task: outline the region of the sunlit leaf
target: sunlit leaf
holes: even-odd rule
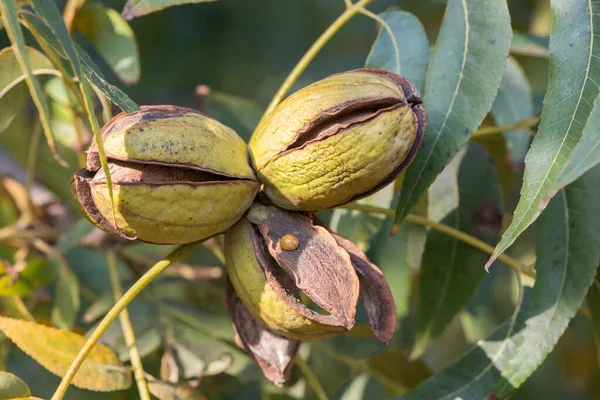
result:
[[[75,44],[84,75],[89,82],[126,113],[130,113],[139,110],[139,106],[134,102],[122,91],[117,87],[109,83],[104,77],[99,68],[81,46]],[[63,50],[57,38],[50,28],[41,20],[36,15],[22,10],[20,14],[27,23],[29,28],[37,33],[50,47],[64,58],[67,57],[65,50]]]
[[[0,317],[0,330],[22,350],[52,373],[61,377],[65,374],[73,360],[86,341],[85,337],[74,333],[61,331],[38,324],[4,317]],[[98,343],[91,351],[72,381],[73,385],[86,389],[100,391],[107,391],[122,390],[131,386],[131,370],[121,364],[113,351],[104,345]]]
[[[128,84],[136,83],[139,79],[140,75],[139,53],[136,39],[133,31],[129,25],[117,11],[106,7],[100,3],[94,2],[86,2],[78,11],[74,23],[75,28],[81,32],[94,46],[119,78]]]
[[[51,314],[51,319],[54,326],[64,330],[69,330],[74,326],[80,306],[79,285],[77,278],[67,265],[61,266],[55,288],[54,302]]]
[[[533,99],[528,80],[519,64],[513,58],[509,58],[502,79],[496,98],[492,106],[491,112],[496,122],[499,126],[514,124],[522,120],[533,116],[534,112],[533,105]],[[513,170],[520,170],[526,154],[529,148],[531,138],[529,133],[525,130],[510,130],[504,132],[506,147],[510,156],[509,165]]]
[[[549,42],[547,37],[541,37],[514,31],[511,43],[510,52],[513,54],[528,56],[549,58],[548,42]]]
[[[422,145],[413,162],[406,173],[396,214],[396,223],[400,224],[437,176],[479,125],[489,110],[498,88],[508,53],[511,34],[510,19],[505,0],[449,0],[435,48],[431,56],[427,73],[423,100],[428,110],[429,119]]]
[[[29,397],[31,393],[27,385],[18,377],[8,372],[0,371],[0,398],[5,399],[24,398]]]
[[[0,295],[4,296],[15,295],[25,295],[29,294],[36,289],[47,285],[54,280],[58,271],[56,264],[51,261],[47,261],[43,259],[39,259],[30,262],[20,271],[15,279],[4,270],[0,276]],[[0,267],[2,263],[0,260]]]
[[[521,192],[521,197],[514,213],[513,219],[496,248],[488,265],[500,254],[504,252],[524,230],[536,220],[553,195],[553,188],[580,138],[584,129],[591,124],[590,129],[599,130],[596,126],[597,118],[592,118],[592,108],[599,94],[600,68],[600,39],[593,33],[600,28],[600,4],[584,0],[557,0],[552,2],[553,10],[553,28],[550,38],[550,79],[542,113],[540,126],[525,160],[525,170]]]
[[[23,106],[29,97],[26,83],[24,81],[26,76],[23,73],[12,48],[5,48],[0,51],[0,133],[6,129]],[[31,66],[33,75],[48,74],[54,74],[59,75],[60,73],[54,69],[53,65],[44,54],[32,48],[26,47]]]
[[[122,12],[123,17],[128,20],[162,10],[169,7],[186,4],[209,2],[215,1],[217,0],[127,0],[127,1]]]
[[[256,103],[249,99],[220,92],[211,90],[207,87],[201,86],[197,89],[197,93],[201,96],[202,105],[201,109],[224,124],[232,128],[241,137],[247,142],[256,127],[261,117],[264,110]]]
[[[536,266],[537,276],[532,293],[526,293],[525,300],[515,316],[506,322],[486,340],[482,340],[458,360],[440,371],[413,391],[400,398],[403,400],[439,399],[452,400],[458,398],[470,399],[495,398],[504,398],[521,385],[541,363],[551,351],[582,303],[593,278],[600,254],[600,233],[597,229],[600,217],[600,168],[595,168],[561,192],[552,200],[535,227],[537,234],[537,259]]]
[[[30,60],[22,30],[18,20],[18,6],[15,0],[7,0],[0,3],[0,8],[2,19],[4,23],[9,37],[12,43],[14,54],[22,71],[26,74],[25,80],[29,89],[30,94],[39,114],[39,118],[45,134],[47,142],[55,158],[61,165],[65,166],[66,164],[59,155],[56,150],[56,144],[49,123],[48,113],[49,113],[47,104],[43,94],[41,86],[37,78],[33,73],[33,66]]]
[[[410,13],[398,10],[390,10],[377,15],[387,24],[393,34],[393,38],[385,27],[381,27],[374,43],[367,58],[365,66],[369,68],[376,68],[389,70],[398,73],[414,84],[419,91],[423,91],[428,62],[430,54],[429,43],[424,29],[417,17]]]
[[[433,231],[428,234],[421,269],[417,311],[417,335],[413,351],[413,356],[421,355],[465,306],[475,291],[484,273],[482,266],[488,256],[461,241],[438,231]],[[450,167],[455,166],[458,185],[458,207],[445,217],[441,222],[493,244],[500,233],[502,217],[501,210],[501,193],[496,170],[485,150],[476,143],[470,143],[458,167],[453,162]]]

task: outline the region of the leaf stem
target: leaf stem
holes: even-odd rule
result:
[[[494,251],[494,247],[470,235],[445,224],[439,223],[423,217],[413,214],[409,214],[406,219],[407,222],[418,225],[425,226],[455,238],[483,252],[491,255]],[[372,213],[382,214],[391,217],[395,217],[395,210],[356,203],[345,204],[339,207],[342,208]],[[533,266],[524,264],[517,260],[509,256],[502,254],[498,259],[515,270],[531,277],[535,278],[536,274]]]
[[[150,394],[146,380],[140,354],[136,344],[135,334],[132,326],[127,308],[125,306],[119,315],[119,319],[121,324],[123,334],[126,343],[129,349],[130,358],[140,397],[141,400],[151,400]],[[113,293],[117,302],[123,295],[122,285],[118,273],[117,264],[114,251],[110,250],[106,253],[107,261]]]
[[[67,371],[51,400],[58,400],[62,399],[70,383],[87,356],[93,347],[110,325],[117,317],[122,310],[149,284],[167,268],[190,250],[197,245],[197,241],[179,246],[164,259],[160,261],[153,266],[139,279],[134,284],[115,304],[92,333]]]
[[[366,5],[373,0],[362,0],[350,6],[346,1],[346,9],[323,33],[313,44],[296,65],[285,80],[270,103],[264,114],[265,116],[269,113],[280,103],[296,81],[319,52],[324,46],[341,28],[349,20],[355,15],[363,10]]]
[[[537,117],[532,117],[530,118],[526,118],[513,124],[505,125],[501,126],[489,127],[481,128],[473,133],[473,137],[478,137],[490,135],[500,133],[511,130],[520,129],[528,130],[530,128],[538,124],[541,118]]]
[[[328,397],[315,374],[302,357],[298,356],[296,359],[296,364],[299,368],[305,377],[308,384],[313,390],[316,396],[320,400],[328,400]]]

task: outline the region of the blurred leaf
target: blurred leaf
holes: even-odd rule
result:
[[[523,304],[516,314],[487,339],[481,341],[458,360],[440,371],[417,388],[400,399],[405,400],[469,398],[480,399],[494,393],[495,398],[504,398],[523,383],[548,355],[577,311],[593,278],[600,254],[600,233],[597,229],[600,218],[600,168],[595,168],[561,192],[551,202],[536,225],[537,243],[536,281],[532,294],[527,290]]]
[[[140,74],[139,51],[134,33],[129,25],[118,12],[97,2],[85,2],[82,7],[78,9],[74,22],[74,27],[82,33],[94,46],[119,78],[129,85],[138,82]]]
[[[211,90],[201,85],[197,91],[201,96],[202,106],[202,110],[234,130],[239,136],[248,141],[261,118],[263,112],[263,108],[253,101],[245,98]]]
[[[352,378],[352,379],[341,387],[335,398],[339,400],[352,400],[375,399],[380,399],[385,398],[385,387],[380,383],[369,375],[365,373],[360,373]]]
[[[68,332],[61,331],[38,324],[4,317],[0,317],[0,330],[23,351],[51,372],[61,377],[65,374],[71,363],[85,343],[87,339],[83,336]],[[126,389],[132,385],[130,369],[122,365],[112,350],[104,345],[98,343],[91,351],[71,383],[77,387],[99,391],[110,391]]]
[[[105,79],[98,66],[92,60],[82,47],[75,43],[78,55],[78,59],[81,64],[83,74],[87,80],[115,104],[125,112],[130,113],[139,110],[139,106],[135,103],[122,91],[117,87],[111,84]],[[64,58],[67,58],[67,53],[62,49],[61,45],[56,36],[46,23],[41,20],[36,15],[22,10],[20,14],[27,23],[27,27],[31,30],[36,32],[50,47]]]
[[[592,33],[600,28],[600,4],[581,0],[557,0],[552,2],[553,10],[553,29],[550,39],[550,79],[542,113],[540,126],[525,160],[525,169],[521,197],[514,213],[513,220],[504,233],[488,264],[507,249],[522,232],[536,220],[554,194],[553,188],[580,138],[584,129],[589,125],[589,129],[598,130],[596,117],[592,119],[592,107],[600,91],[597,83],[600,79],[600,40]]]
[[[45,133],[47,142],[55,158],[60,164],[65,165],[64,161],[60,157],[57,152],[54,137],[49,125],[48,114],[48,107],[38,80],[33,74],[33,66],[28,53],[25,41],[18,18],[18,6],[15,0],[5,0],[0,3],[0,14],[4,22],[7,33],[12,43],[14,54],[22,70],[26,76],[25,80],[29,89],[30,94],[39,114],[39,118]]]
[[[510,49],[510,53],[520,55],[538,57],[542,57],[549,58],[549,52],[548,47],[549,41],[547,37],[542,37],[514,31]]]
[[[169,7],[185,4],[209,2],[215,1],[217,0],[127,0],[127,1],[122,12],[123,17],[127,20],[131,20],[134,18],[156,12]]]
[[[25,81],[25,76],[23,73],[12,48],[5,48],[0,51],[0,133],[7,128],[26,102],[29,97],[29,93]],[[54,69],[52,64],[44,54],[30,47],[26,48],[32,69],[32,75],[49,74],[60,74]]]
[[[442,221],[445,217],[459,206],[459,189],[457,171],[465,154],[464,150],[458,152],[450,163],[436,178],[427,191],[427,212],[425,215],[430,219],[437,222]]]
[[[413,357],[421,355],[442,332],[451,321],[465,306],[475,291],[484,273],[483,266],[487,258],[485,254],[457,239],[437,231],[431,231],[427,237],[419,281],[417,316],[417,335],[413,351]],[[475,143],[470,143],[456,173],[459,187],[459,207],[442,219],[444,223],[490,243],[494,243],[500,231],[502,218],[501,209],[501,192],[495,167],[482,147]]]
[[[205,399],[198,389],[193,388],[185,383],[178,383],[176,384],[168,382],[156,381],[148,381],[148,387],[151,393],[160,400],[201,400]]]
[[[401,194],[396,213],[396,225],[401,223],[444,167],[449,163],[456,152],[466,142],[488,112],[498,88],[506,61],[511,34],[510,19],[505,1],[489,0],[449,0],[436,45],[431,57],[427,74],[423,101],[427,108],[429,119],[422,145],[413,162],[406,172]]]
[[[402,350],[393,348],[378,353],[368,358],[368,363],[370,368],[380,373],[386,377],[408,389],[413,388],[431,376],[431,372],[427,366],[421,361],[417,360],[413,361],[408,361],[408,354]]]
[[[67,87],[64,81],[60,78],[52,77],[44,84],[44,89],[50,98],[48,100],[50,115],[50,123],[51,127],[55,133],[57,141],[67,147],[76,150],[80,149],[82,145],[79,136],[78,128],[76,121],[77,115],[75,111],[77,101]],[[84,125],[80,123],[80,128]]]
[[[77,246],[80,240],[95,229],[94,225],[89,222],[86,218],[80,217],[73,223],[67,231],[62,233],[59,237],[55,247],[58,252],[62,254],[66,254],[70,249]]]
[[[376,68],[389,70],[399,74],[414,84],[419,91],[423,91],[428,62],[430,54],[429,43],[424,29],[419,19],[412,14],[405,11],[395,10],[390,10],[377,15],[386,22],[393,34],[394,41],[386,28],[382,26],[366,60],[365,67],[370,68]]]
[[[0,296],[20,295],[27,295],[36,289],[47,285],[55,279],[58,271],[57,265],[51,260],[41,259],[30,261],[18,274],[17,278],[13,283],[13,277],[8,274],[2,269],[0,279]],[[0,267],[2,267],[2,263],[0,260]]]
[[[600,281],[598,275],[595,276],[593,283],[590,287],[586,297],[586,301],[592,318],[592,322],[593,326],[595,339],[596,343],[596,349],[598,361],[598,365],[600,366]]]
[[[491,112],[496,122],[499,126],[514,124],[522,120],[534,116],[532,95],[528,80],[519,64],[512,58],[508,58],[507,63],[498,92],[497,96],[492,106]],[[529,133],[525,130],[511,130],[503,132],[505,139],[507,148],[510,158],[508,162],[512,170],[520,170],[528,150],[531,138]]]
[[[52,324],[56,327],[63,330],[71,330],[75,323],[80,308],[79,285],[77,278],[71,269],[66,265],[62,265],[60,268],[54,292],[54,301],[51,314]]]
[[[0,398],[5,399],[22,398],[29,397],[31,393],[27,385],[18,377],[10,373],[0,371]]]

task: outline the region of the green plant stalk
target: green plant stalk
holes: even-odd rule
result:
[[[313,390],[316,396],[320,400],[328,400],[327,396],[319,381],[314,373],[302,357],[298,356],[296,359],[296,364],[299,368],[305,377],[308,384]]]
[[[501,133],[511,130],[520,129],[528,130],[530,128],[538,124],[541,118],[537,117],[532,117],[530,118],[526,118],[514,124],[506,125],[502,126],[490,127],[481,128],[474,132],[472,137],[474,138],[484,136]]]
[[[361,12],[367,4],[373,0],[362,0],[347,8],[322,34],[313,44],[296,65],[285,80],[269,104],[263,116],[269,113],[280,103],[291,88],[310,63],[324,46],[341,28],[348,21],[355,15]]]
[[[121,325],[124,338],[129,349],[130,358],[140,397],[141,400],[151,400],[150,393],[147,384],[140,354],[136,344],[135,334],[132,326],[127,308],[125,307],[119,315]],[[106,255],[112,289],[116,302],[123,296],[122,287],[118,273],[117,264],[114,252],[111,249]]]
[[[494,251],[494,247],[468,234],[444,224],[436,222],[414,214],[409,214],[406,219],[407,222],[427,227],[446,234],[459,240],[483,252],[491,255]],[[367,205],[354,203],[343,205],[339,207],[343,208],[371,213],[382,214],[391,217],[395,217],[395,211],[390,209]],[[534,267],[526,265],[511,257],[503,254],[499,260],[515,270],[533,278],[536,276]]]
[[[147,286],[168,267],[198,244],[198,242],[194,242],[179,246],[164,259],[158,262],[153,266],[139,279],[134,284],[115,304],[92,333],[74,360],[60,383],[51,400],[58,400],[62,399],[73,378],[91,350],[111,324],[125,307]]]

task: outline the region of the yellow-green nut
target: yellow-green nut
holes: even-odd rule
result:
[[[86,168],[76,171],[71,182],[73,191],[87,218],[98,227],[110,233],[130,239],[159,244],[181,244],[203,239],[226,230],[238,221],[251,204],[259,188],[259,184],[249,164],[246,144],[232,129],[195,110],[173,106],[143,106],[140,111],[115,116],[101,130],[113,187],[114,217],[105,173],[101,168],[96,141],[89,149]]]
[[[358,69],[330,76],[298,91],[286,99],[264,118],[254,132],[249,145],[252,161],[259,180],[264,184],[264,191],[273,203],[281,207],[293,210],[310,211],[331,208],[372,194],[389,183],[410,164],[420,144],[427,122],[427,114],[415,86],[397,74],[388,71],[373,69]]]

